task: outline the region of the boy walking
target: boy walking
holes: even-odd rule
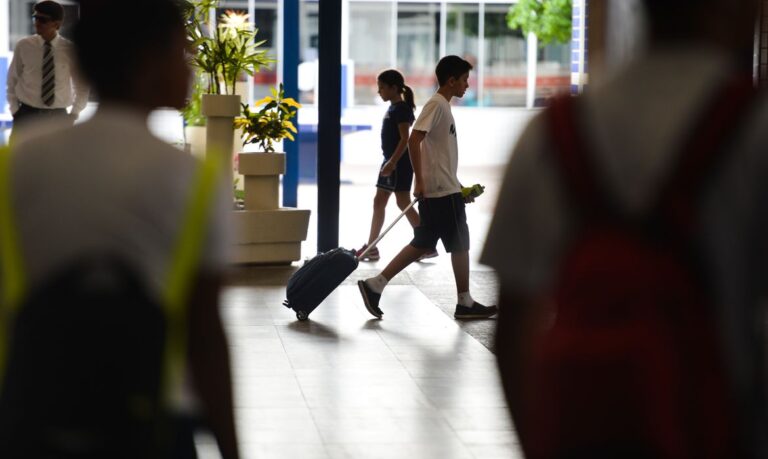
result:
[[[414,125],[408,143],[414,174],[414,196],[420,199],[419,206],[420,225],[414,229],[414,239],[401,250],[379,275],[357,283],[367,309],[374,317],[381,318],[383,313],[379,306],[380,297],[388,282],[398,273],[427,253],[434,251],[438,240],[442,240],[446,252],[450,253],[457,290],[458,299],[454,318],[459,319],[475,319],[491,317],[498,312],[497,306],[485,306],[473,300],[469,291],[469,235],[465,211],[465,202],[472,202],[473,198],[462,198],[461,185],[457,177],[458,151],[455,123],[451,111],[450,102],[453,97],[462,97],[469,86],[467,82],[472,65],[458,56],[446,56],[439,61],[435,71],[440,88],[425,105]]]

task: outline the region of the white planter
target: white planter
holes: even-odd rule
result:
[[[221,155],[226,162],[223,164],[231,164],[234,151],[234,118],[240,114],[240,96],[236,95],[220,95],[204,94],[202,97],[202,103],[201,112],[207,117],[206,130],[206,147],[208,153]],[[231,171],[229,176],[231,179]]]
[[[279,185],[280,177],[285,171],[285,153],[239,153],[238,171],[244,178],[245,210],[270,210],[279,208]]]
[[[238,172],[244,176],[245,210],[234,212],[234,220],[236,243],[234,258],[234,263],[277,263],[284,264],[301,259],[301,242],[307,238],[310,211],[290,208],[279,208],[279,176],[285,172],[285,153],[239,153]]]

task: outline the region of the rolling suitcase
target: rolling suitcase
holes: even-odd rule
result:
[[[414,199],[402,212],[358,258],[354,251],[339,247],[326,252],[320,253],[308,261],[290,277],[286,290],[286,299],[282,304],[295,311],[297,319],[302,321],[308,319],[310,313],[339,285],[357,268],[360,259],[373,249],[376,245],[415,204],[418,199]]]

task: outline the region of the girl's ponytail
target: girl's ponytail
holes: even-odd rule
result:
[[[403,89],[404,99],[407,104],[411,109],[411,110],[415,111],[416,107],[414,98],[414,94],[412,90],[409,86],[405,85],[403,85]]]

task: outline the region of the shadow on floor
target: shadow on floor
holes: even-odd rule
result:
[[[452,273],[449,268],[437,264],[425,269],[409,270],[403,271],[391,281],[390,285],[411,285],[418,289],[437,307],[452,319],[456,304],[455,286]],[[285,286],[293,272],[297,271],[298,265],[244,265],[232,267],[225,284],[232,287]],[[498,280],[492,271],[479,270],[470,272],[470,289],[475,300],[487,305],[496,304]],[[492,352],[496,325],[496,319],[470,321],[456,321],[461,329],[476,339]],[[307,324],[298,322],[290,326],[295,330],[333,340],[332,332],[321,324],[310,320]],[[366,268],[363,264],[342,283],[345,285],[354,284],[359,280],[377,275],[381,270]]]

